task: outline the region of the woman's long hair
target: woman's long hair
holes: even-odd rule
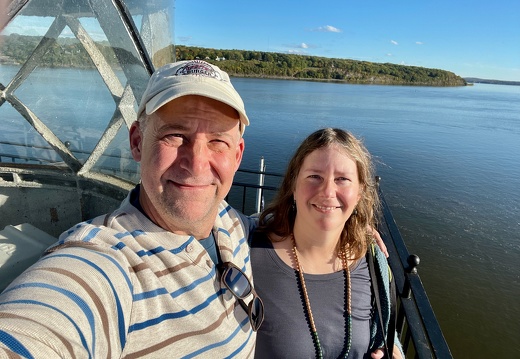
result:
[[[361,141],[347,131],[335,128],[324,128],[316,131],[307,137],[298,148],[290,161],[280,188],[272,203],[270,203],[260,217],[260,225],[259,230],[266,233],[273,233],[281,237],[286,237],[292,234],[296,216],[296,211],[293,194],[295,190],[296,180],[305,159],[308,155],[318,149],[326,147],[335,147],[340,149],[356,163],[360,185],[361,197],[354,212],[346,222],[341,235],[339,246],[346,248],[350,259],[356,260],[365,255],[369,244],[372,240],[372,233],[369,227],[376,228],[376,223],[380,208],[380,203],[377,191],[377,185],[375,179],[374,168],[370,154]]]

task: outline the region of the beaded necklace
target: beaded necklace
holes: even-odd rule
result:
[[[323,352],[318,335],[313,316],[310,302],[303,273],[303,269],[300,264],[297,252],[295,239],[292,233],[293,254],[295,259],[296,265],[305,303],[305,307],[310,323],[311,329],[311,333],[316,351],[316,358],[323,359]],[[343,358],[347,358],[350,351],[352,338],[351,334],[352,332],[351,300],[351,288],[350,271],[347,264],[345,249],[342,249],[339,254],[342,264],[343,269],[346,275],[347,295],[347,311],[348,333],[347,347],[343,356]]]

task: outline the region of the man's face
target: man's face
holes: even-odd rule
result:
[[[141,191],[140,202],[147,215],[158,225],[174,233],[194,235],[198,239],[208,237],[217,214],[217,205],[229,192],[234,175],[240,164],[245,144],[239,133],[239,115],[233,108],[215,100],[199,96],[183,96],[168,103],[157,110],[155,114],[148,118],[145,126],[134,123],[130,130],[130,140],[133,157],[136,161],[141,162]]]

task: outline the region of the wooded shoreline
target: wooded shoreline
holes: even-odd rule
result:
[[[170,45],[154,54],[154,64],[158,66],[173,59],[182,60],[201,59],[215,64],[232,76],[262,78],[336,82],[341,83],[391,85],[438,86],[467,86],[466,80],[450,71],[412,66],[313,56],[245,50],[228,50]],[[94,68],[92,60],[78,40],[65,38],[67,39],[58,39],[42,57],[40,66],[53,67]],[[41,37],[12,34],[7,36],[1,36],[0,64],[22,64],[40,42]],[[96,42],[96,45],[108,63],[117,68],[120,58],[132,61],[133,55],[122,49],[114,49],[106,42]]]
[[[232,76],[322,81],[359,84],[402,85],[431,86],[464,86],[468,83],[462,78],[449,71],[412,66],[399,65],[387,63],[377,63],[345,59],[255,51],[239,50],[220,50],[196,47],[176,46],[175,51],[177,60],[199,59],[214,63]]]

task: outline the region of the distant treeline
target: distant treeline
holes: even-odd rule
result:
[[[313,56],[242,50],[221,50],[197,47],[175,46],[176,60],[201,59],[215,64],[233,76],[313,80],[346,82],[351,83],[366,84],[407,85],[436,86],[463,86],[467,84],[465,80],[451,72],[443,70],[420,67],[332,58]],[[39,60],[39,66],[62,67],[94,68],[92,60],[81,44],[75,39],[58,39]],[[13,34],[8,36],[1,36],[0,63],[10,63],[17,64],[24,63],[41,40],[40,36],[25,36]],[[95,44],[110,65],[118,66],[118,60],[114,49],[105,42]],[[156,53],[154,59],[171,58],[172,48],[168,47]],[[119,56],[131,56],[122,50]]]
[[[254,51],[240,50],[221,50],[196,47],[176,46],[176,60],[200,59],[217,64],[221,68],[233,76],[256,77],[334,81],[363,84],[411,85],[432,86],[466,86],[466,81],[462,78],[449,71],[412,66],[408,66],[385,63],[380,63],[313,56]]]
[[[94,65],[89,55],[77,39],[66,39],[60,38],[57,42],[53,44],[43,56],[39,60],[39,66],[56,67],[94,68]],[[30,54],[32,53],[41,40],[41,36],[29,36],[14,34],[7,36],[0,36],[0,63],[7,63],[20,64],[25,62]],[[95,43],[104,57],[110,64],[117,64],[117,60],[112,48],[106,43]]]
[[[520,81],[511,81],[495,80],[489,79],[473,78],[468,77],[464,78],[467,82],[472,84],[475,83],[491,84],[506,85],[511,85],[520,86]]]

